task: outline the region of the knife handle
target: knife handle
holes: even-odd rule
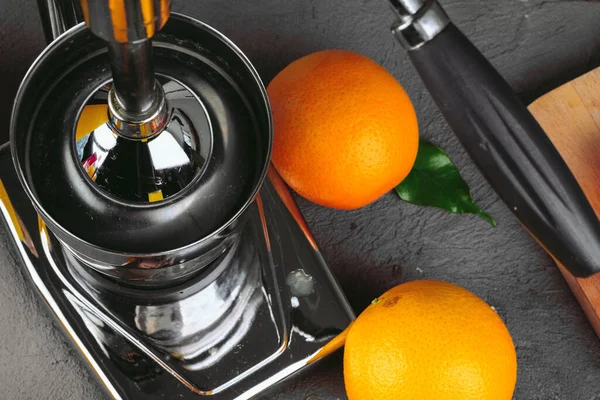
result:
[[[394,34],[407,49],[410,58],[426,87],[448,123],[477,166],[500,197],[526,228],[552,256],[559,260],[574,276],[585,277],[600,271],[600,222],[572,173],[548,137],[534,118],[516,96],[510,86],[460,30],[449,21],[438,3],[427,1],[421,11],[414,9],[410,17],[404,16],[393,28]],[[439,32],[434,31],[432,21],[438,24]]]

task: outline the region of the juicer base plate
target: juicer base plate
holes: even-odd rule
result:
[[[251,399],[326,355],[322,350],[325,344],[348,326],[354,315],[338,284],[323,260],[288,190],[272,167],[255,201],[248,210],[248,220],[235,243],[218,259],[198,275],[177,286],[158,289],[143,289],[124,286],[74,262],[41,220],[23,190],[16,175],[8,145],[0,146],[0,208],[23,263],[31,280],[89,366],[111,397],[118,399]]]

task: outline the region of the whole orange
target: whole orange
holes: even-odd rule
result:
[[[389,72],[368,57],[346,50],[325,50],[305,56],[287,66],[272,80],[267,89],[272,108],[274,124],[273,164],[287,184],[299,194],[311,201],[324,206],[341,209],[355,209],[373,202],[400,183],[409,173],[415,161],[418,148],[418,130],[416,114],[408,96],[402,87]]]
[[[364,310],[348,330],[344,353],[344,376],[347,393],[350,400],[439,400],[511,400],[516,383],[517,365],[515,348],[509,332],[501,319],[493,309],[477,296],[463,288],[443,281],[421,280],[400,285],[385,293]]]

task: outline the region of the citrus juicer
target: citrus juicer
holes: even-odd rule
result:
[[[324,356],[321,348],[350,324],[354,314],[324,261],[284,183],[269,163],[272,134],[271,115],[265,88],[249,60],[233,43],[213,28],[189,17],[171,13],[168,0],[85,0],[81,2],[39,1],[46,34],[51,42],[27,72],[16,98],[12,115],[10,149],[5,145],[0,154],[1,209],[30,278],[107,392],[115,399],[187,398],[242,399],[254,397]]]

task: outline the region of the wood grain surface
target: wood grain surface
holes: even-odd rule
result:
[[[600,219],[600,67],[584,75],[559,87],[536,100],[528,107],[563,157],[576,178]],[[558,263],[560,270],[594,328],[598,336],[600,336],[600,274],[584,279],[576,278]]]

